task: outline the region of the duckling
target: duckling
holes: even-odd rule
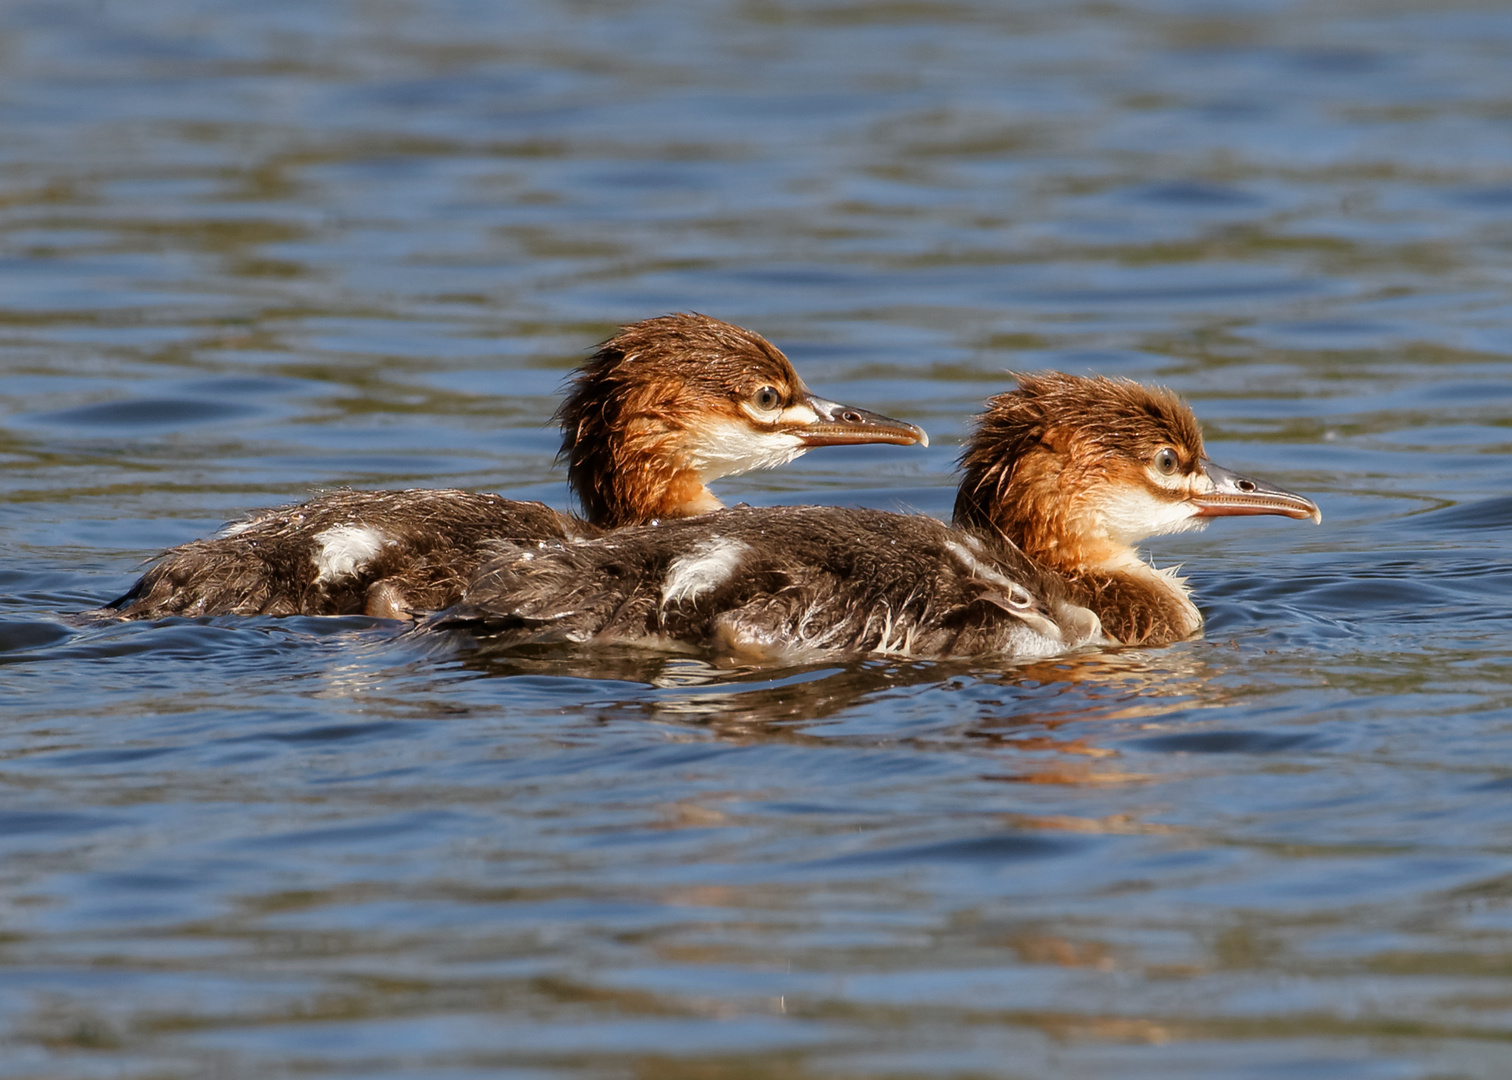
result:
[[[915,425],[821,398],[809,390],[782,352],[759,334],[701,314],[671,314],[623,326],[579,369],[555,418],[564,433],[559,458],[566,461],[569,482],[587,518],[558,513],[543,504],[462,490],[332,491],[303,503],[253,513],[213,536],[170,549],[128,592],[95,613],[128,619],[222,615],[368,615],[403,620],[456,603],[485,557],[484,540],[579,540],[630,524],[705,514],[722,507],[707,485],[720,477],[786,464],[812,447],[871,443],[928,445],[926,432]]]
[[[990,398],[959,458],[964,472],[954,507],[954,523],[961,528],[1009,540],[1041,566],[1061,576],[1072,599],[1097,613],[1108,636],[1125,645],[1163,645],[1195,635],[1204,622],[1183,579],[1142,560],[1134,545],[1151,536],[1205,528],[1217,516],[1277,515],[1321,523],[1321,510],[1310,499],[1220,467],[1206,458],[1201,431],[1190,407],[1171,391],[1126,380],[1052,373],[1017,376],[1017,389]]]

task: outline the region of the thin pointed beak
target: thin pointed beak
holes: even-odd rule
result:
[[[1214,484],[1213,492],[1190,496],[1189,501],[1198,508],[1196,517],[1278,515],[1298,519],[1310,518],[1316,523],[1321,523],[1321,511],[1314,502],[1304,497],[1269,484],[1242,476],[1204,459],[1203,468]]]
[[[918,426],[871,411],[835,403],[809,393],[805,402],[814,414],[813,420],[801,415],[798,407],[789,410],[780,423],[808,447],[880,443],[900,445],[930,445],[927,433]]]

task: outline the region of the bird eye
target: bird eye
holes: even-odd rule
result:
[[[771,386],[764,386],[755,392],[750,399],[753,405],[762,412],[770,412],[776,410],[781,405],[781,397],[777,389]]]
[[[1179,462],[1175,451],[1171,447],[1166,447],[1157,452],[1153,460],[1154,466],[1161,474],[1169,476],[1176,473]]]

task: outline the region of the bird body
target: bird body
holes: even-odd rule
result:
[[[459,490],[333,491],[301,503],[258,512],[215,535],[170,549],[128,592],[99,612],[123,618],[225,615],[368,615],[403,619],[454,604],[486,556],[482,540],[527,542],[591,537],[618,526],[709,513],[722,505],[706,485],[719,477],[784,464],[815,446],[871,443],[928,444],[922,428],[865,410],[836,404],[812,394],[782,352],[756,333],[703,315],[678,313],[624,326],[579,369],[555,418],[561,425],[569,482],[586,512],[586,520],[554,511],[542,504]]]
[[[223,614],[282,616],[308,614],[408,618],[416,611],[438,610],[457,600],[483,558],[483,540],[574,539],[600,535],[598,528],[539,503],[456,489],[365,491],[345,489],[324,493],[306,502],[262,511],[229,525],[218,534],[173,548],[112,607],[121,618],[191,617]]]
[[[466,629],[504,645],[594,642],[713,651],[747,660],[798,661],[869,654],[902,657],[1045,656],[1103,640],[1096,616],[1068,601],[1057,578],[1034,567],[1011,545],[973,535],[928,517],[868,509],[798,506],[765,508],[739,507],[692,519],[618,530],[595,540],[567,539],[531,544],[497,544],[459,605],[430,621],[429,629]]]

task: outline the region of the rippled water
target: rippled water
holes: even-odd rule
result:
[[[1512,1072],[1512,508],[1507,451],[1512,439],[1512,16],[1502,3],[1235,2],[534,4],[17,0],[0,14],[0,1077],[1201,1077],[1502,1077]],[[777,340],[819,391],[924,423],[934,446],[817,451],[784,471],[723,482],[727,500],[845,502],[949,513],[955,442],[1007,368],[1089,370],[1169,383],[1195,402],[1216,460],[1317,497],[1324,526],[1245,520],[1149,545],[1160,563],[1183,562],[1210,620],[1204,641],[1019,667],[871,663],[754,671],[631,653],[486,656],[363,619],[227,619],[79,628],[64,617],[121,592],[144,558],[242,512],[332,486],[463,485],[566,505],[548,417],[564,373],[618,322],[689,308],[743,323]]]

